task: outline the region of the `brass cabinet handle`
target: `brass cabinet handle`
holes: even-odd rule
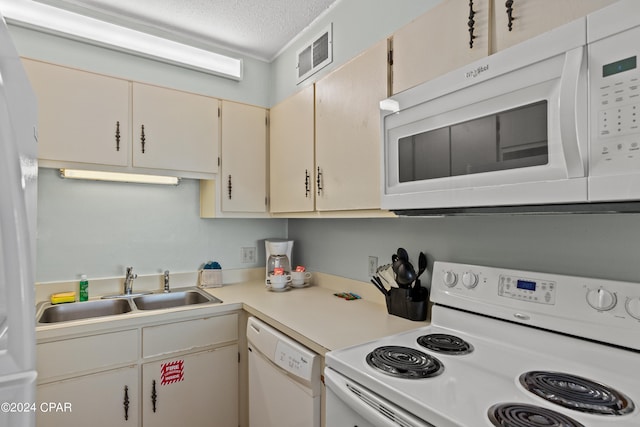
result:
[[[146,139],[144,125],[141,125],[141,139],[140,137],[141,144],[141,148],[143,155],[145,152],[145,147]]]

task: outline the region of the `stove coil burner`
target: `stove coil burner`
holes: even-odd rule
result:
[[[398,346],[383,346],[375,349],[367,355],[366,359],[368,364],[386,374],[396,377],[408,379],[419,379],[432,377],[440,374],[445,368],[439,360],[418,350],[406,347]]]
[[[624,395],[605,385],[574,375],[555,372],[531,371],[521,375],[519,379],[525,389],[548,401],[573,410],[600,415],[610,415],[615,416],[627,414],[634,410],[634,403]]]
[[[462,355],[470,353],[473,351],[473,346],[462,339],[453,335],[445,334],[430,334],[422,336],[417,339],[418,344],[426,348],[435,352],[452,355]]]
[[[488,411],[489,418],[493,425],[499,427],[585,427],[584,425],[563,414],[545,408],[527,404],[515,403],[494,404]]]

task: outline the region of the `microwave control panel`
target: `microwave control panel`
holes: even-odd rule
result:
[[[637,41],[640,36],[640,26],[595,42],[589,45],[589,70],[591,105],[590,142],[591,173],[597,175],[618,174],[637,170],[640,165],[640,52]]]

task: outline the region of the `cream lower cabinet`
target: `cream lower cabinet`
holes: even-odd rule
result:
[[[228,346],[202,352],[169,358],[150,363],[146,363],[142,365],[143,426],[154,427],[197,426],[224,427],[238,427],[238,346],[234,344]]]
[[[57,426],[72,427],[81,427],[92,426],[96,427],[139,426],[139,408],[138,365],[127,367],[79,377],[39,386],[37,392],[38,399],[37,408],[37,427]]]
[[[38,386],[37,391],[37,427],[131,426],[148,427],[186,425],[196,427],[238,427],[239,409],[238,313],[221,315],[194,318],[168,323],[161,323],[120,331],[38,342],[37,351]]]
[[[316,172],[314,154],[314,86],[310,85],[271,108],[270,113],[270,211],[274,213],[311,212],[315,209]]]

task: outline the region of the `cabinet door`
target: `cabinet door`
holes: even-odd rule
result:
[[[139,83],[133,83],[133,167],[139,167],[211,174],[217,172],[219,131],[218,100],[213,98]]]
[[[314,87],[311,85],[276,105],[270,111],[270,210],[275,213],[286,212],[308,212],[314,210],[315,179],[314,144]]]
[[[320,173],[320,186],[316,200],[316,210],[324,210],[378,209],[380,205],[380,156],[381,150],[379,101],[387,97],[387,43],[384,39],[362,54],[316,83],[316,173]]]
[[[173,427],[177,426],[204,427],[238,427],[238,348],[235,344],[217,349],[144,364],[142,377],[143,381],[143,426],[152,427]]]
[[[44,160],[127,166],[130,158],[129,95],[130,88],[128,81],[30,60],[23,60],[25,67],[38,100],[39,131],[38,158]]]
[[[131,427],[139,425],[138,386],[138,365],[80,377],[43,385],[37,386],[37,427],[57,427],[61,426],[70,427],[114,427],[118,426]]]
[[[450,71],[488,55],[489,51],[489,0],[477,0],[473,2],[474,16],[473,46],[470,46],[469,19],[469,2],[457,0],[446,0],[393,34],[392,92],[397,93]]]
[[[267,142],[266,109],[227,101],[222,101],[222,125],[221,132],[222,144],[221,202],[223,211],[230,212],[266,212],[266,185]]]
[[[516,18],[512,22],[512,29],[509,31],[507,10],[503,0],[494,0],[495,44],[493,52],[499,51],[576,19],[596,10],[615,2],[615,0],[519,0],[513,2],[512,18]]]

